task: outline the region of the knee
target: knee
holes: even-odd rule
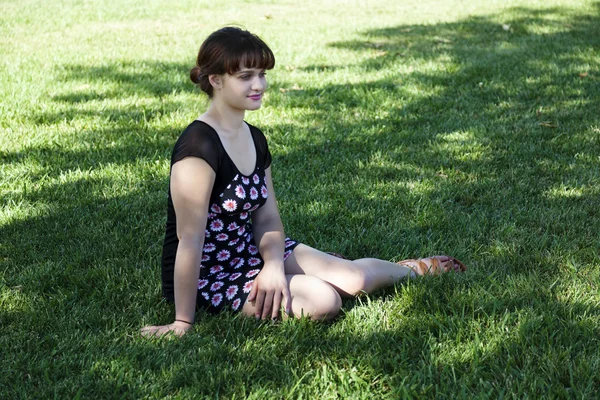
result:
[[[342,304],[341,298],[338,292],[332,287],[323,281],[323,286],[325,286],[320,292],[317,299],[318,303],[315,306],[315,310],[310,318],[314,320],[330,320],[335,318],[339,314]]]
[[[368,269],[362,268],[351,261],[344,280],[345,282],[344,291],[350,295],[355,296],[359,295],[363,293],[367,290],[369,283],[369,276]]]
[[[302,287],[292,291],[294,292],[292,303],[292,309],[296,317],[308,316],[311,320],[330,320],[334,318],[338,315],[342,305],[342,301],[338,292],[330,285],[324,281],[316,277],[308,276],[302,276]]]

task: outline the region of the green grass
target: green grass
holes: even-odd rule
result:
[[[600,3],[596,1],[539,0],[483,1],[198,1],[0,1],[0,199],[0,398],[469,398],[594,398],[600,390],[600,210]],[[345,302],[341,317],[331,324],[294,321],[263,325],[234,315],[200,316],[192,333],[181,339],[143,340],[137,333],[144,324],[171,322],[173,309],[161,301],[159,261],[164,227],[170,150],[179,134],[208,104],[187,79],[200,43],[211,31],[234,22],[260,34],[275,50],[278,65],[268,76],[271,86],[263,108],[246,117],[267,133],[274,158],[274,179],[286,232],[302,242],[351,257],[374,256],[392,260],[438,253],[454,254],[470,267],[468,273],[399,284],[376,294]]]

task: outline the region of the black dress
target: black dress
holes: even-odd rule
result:
[[[187,127],[176,142],[171,159],[171,166],[186,157],[192,156],[204,159],[216,173],[215,183],[212,189],[198,284],[197,307],[213,312],[218,312],[226,308],[237,311],[241,309],[251,289],[254,278],[261,270],[264,263],[254,239],[251,221],[253,212],[265,204],[268,194],[265,171],[271,164],[271,157],[265,136],[259,129],[249,124],[257,155],[255,170],[249,175],[244,175],[237,168],[226,152],[216,131],[209,124],[196,120]],[[167,222],[162,259],[162,294],[169,301],[174,302],[174,266],[178,243],[175,212],[169,187]],[[284,260],[289,256],[298,243],[286,237]]]

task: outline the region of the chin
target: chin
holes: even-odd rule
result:
[[[251,111],[260,109],[262,104],[254,104],[256,105],[252,105],[246,108],[246,110]]]

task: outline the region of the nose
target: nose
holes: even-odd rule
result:
[[[266,78],[263,76],[258,76],[254,77],[252,84],[252,90],[261,92],[265,90],[267,85]]]

